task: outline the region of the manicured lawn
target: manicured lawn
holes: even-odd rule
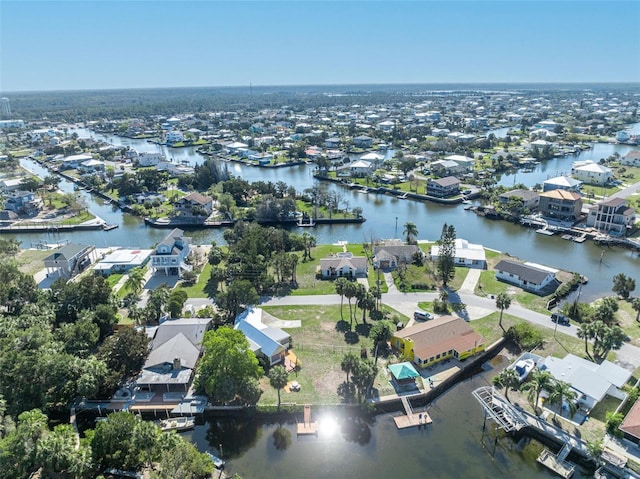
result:
[[[608,395],[594,407],[589,415],[591,419],[595,419],[601,422],[606,423],[606,413],[615,411],[621,402],[621,400]]]
[[[371,354],[372,343],[368,336],[368,329],[371,319],[366,326],[362,324],[360,310],[353,324],[353,331],[349,331],[349,318],[348,307],[346,301],[343,310],[345,321],[341,321],[340,305],[322,306],[264,307],[265,311],[282,320],[302,320],[302,328],[284,329],[292,336],[293,351],[298,358],[301,369],[297,374],[291,374],[289,379],[298,381],[302,389],[296,393],[281,392],[283,403],[339,404],[343,401],[337,393],[338,386],[346,380],[346,374],[341,370],[340,363],[344,355],[348,352],[359,354],[362,346]],[[277,404],[277,392],[269,386],[268,378],[263,378],[261,382],[263,393],[259,405]],[[380,371],[374,387],[378,389],[384,388],[388,383],[383,361],[379,360]],[[393,313],[401,317],[401,313]]]
[[[110,275],[106,278],[107,285],[108,283],[112,290],[120,280],[124,275],[125,274],[119,273],[115,273]]]
[[[204,290],[210,277],[210,273],[213,266],[207,262],[199,275],[198,279],[196,283],[192,285],[186,286],[182,283],[179,284],[178,287],[184,290],[187,294],[189,298],[209,298],[208,294]]]

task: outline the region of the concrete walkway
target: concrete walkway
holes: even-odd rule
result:
[[[475,289],[480,278],[482,270],[476,269],[469,269],[466,277],[458,291],[459,293],[463,293],[474,294]]]
[[[399,293],[399,292],[394,282],[392,274],[389,272],[383,272],[384,279],[388,289],[388,293]]]

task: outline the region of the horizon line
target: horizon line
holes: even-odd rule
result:
[[[512,86],[523,85],[625,85],[640,87],[640,81],[521,81],[503,82],[497,81],[459,82],[429,82],[423,83],[419,82],[379,83],[334,83],[268,84],[222,85],[194,86],[163,86],[108,88],[53,89],[49,90],[0,90],[0,94],[51,93],[96,92],[107,92],[137,90],[149,90],[204,89],[219,88],[224,89],[245,88],[249,89],[258,88],[286,88],[309,87],[351,87],[394,86],[435,86],[440,85],[467,86],[471,85],[475,86],[490,85],[495,86],[508,85]]]

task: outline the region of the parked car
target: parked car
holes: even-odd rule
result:
[[[429,320],[433,319],[433,315],[427,312],[421,310],[417,310],[415,311],[414,312],[414,319],[417,320]]]
[[[555,323],[566,326],[570,325],[570,320],[565,316],[559,313],[553,313],[551,316],[551,320]]]

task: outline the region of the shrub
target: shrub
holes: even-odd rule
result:
[[[537,346],[543,342],[543,337],[540,331],[527,322],[522,322],[509,328],[506,334],[506,337],[515,341],[523,350],[530,350]]]

